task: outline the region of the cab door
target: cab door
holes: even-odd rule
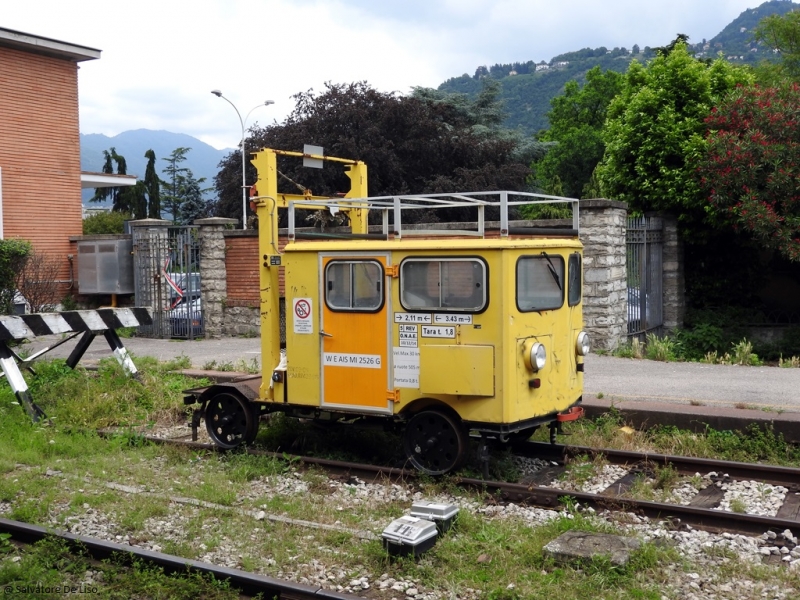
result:
[[[386,268],[390,260],[389,255],[377,254],[322,254],[320,258],[321,288],[321,335],[322,406],[391,414],[392,410],[388,397],[390,306]]]

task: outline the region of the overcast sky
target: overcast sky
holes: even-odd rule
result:
[[[103,0],[3,0],[0,26],[101,50],[102,59],[80,63],[79,79],[81,132],[114,135],[130,129],[160,129],[192,135],[218,148],[238,146],[242,127],[232,107],[209,92],[218,88],[246,116],[250,109],[270,99],[275,105],[254,109],[246,124],[280,122],[294,107],[291,95],[311,89],[322,90],[324,82],[344,83],[365,80],[379,90],[407,93],[415,86],[435,87],[448,78],[474,72],[479,65],[547,60],[558,54],[587,47],[662,46],[684,32],[694,42],[712,38],[743,11],[761,5],[759,0],[328,0],[138,0],[132,3]]]

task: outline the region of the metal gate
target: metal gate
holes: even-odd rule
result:
[[[189,226],[176,227],[134,227],[132,233],[133,239],[135,306],[152,306],[153,325],[139,327],[139,336],[155,338],[179,338],[192,339],[204,336],[204,323],[200,287],[198,227]]]
[[[643,337],[650,333],[659,334],[663,323],[663,297],[662,284],[663,266],[662,261],[663,239],[662,222],[660,218],[650,217],[632,217],[627,220],[626,244],[627,262],[627,332],[629,337]]]

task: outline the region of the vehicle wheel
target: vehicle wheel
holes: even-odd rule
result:
[[[238,395],[226,392],[216,394],[209,400],[205,413],[205,420],[208,433],[214,443],[218,446],[225,449],[232,449],[244,444],[252,443],[258,431],[259,415],[257,408]]]
[[[415,468],[424,473],[432,475],[440,475],[448,472],[461,465],[466,456],[468,448],[468,432],[459,419],[443,412],[428,410],[414,415],[407,424],[404,434],[404,447],[407,458]]]

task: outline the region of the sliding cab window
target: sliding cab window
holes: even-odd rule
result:
[[[381,264],[375,261],[335,260],[328,263],[325,270],[325,302],[329,309],[335,311],[368,312],[375,312],[381,309],[384,303],[383,286],[384,272]]]
[[[564,272],[564,259],[560,256],[543,252],[538,255],[520,257],[517,262],[516,275],[516,296],[518,309],[522,312],[549,310],[560,308],[563,304],[565,283]]]
[[[581,257],[579,253],[574,253],[569,256],[568,267],[568,306],[575,306],[581,302],[582,294],[582,282]]]
[[[413,258],[402,261],[400,269],[400,297],[402,306],[407,310],[427,310],[465,312],[480,312],[485,309],[488,301],[487,276],[487,267],[483,260],[475,258],[444,259],[440,258]]]

